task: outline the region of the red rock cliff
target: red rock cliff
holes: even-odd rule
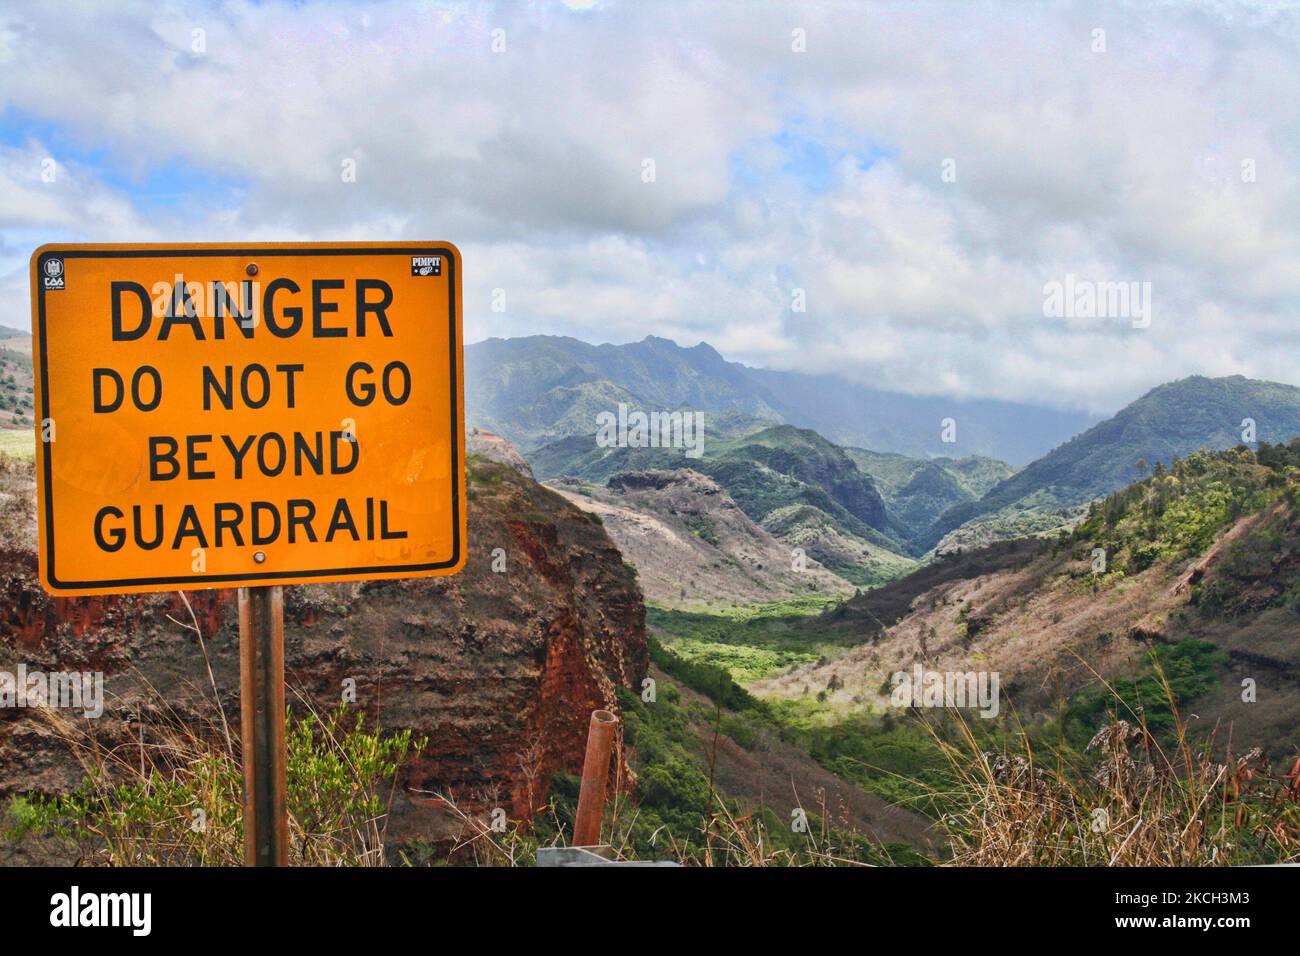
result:
[[[643,602],[633,573],[599,525],[558,496],[501,464],[471,460],[468,566],[458,577],[308,586],[286,592],[286,667],[288,684],[327,709],[339,703],[347,680],[355,681],[357,705],[387,729],[406,729],[429,739],[426,751],[406,770],[393,818],[397,837],[422,835],[435,821],[415,790],[439,791],[471,806],[502,806],[521,817],[545,802],[554,772],[580,769],[590,711],[617,708],[616,687],[638,688],[648,664]],[[30,526],[31,469],[9,463],[0,497],[0,668],[103,670],[109,707],[94,729],[101,739],[128,738],[128,715],[149,698],[149,685],[180,715],[200,715],[212,696],[195,634],[170,620],[189,622],[189,612],[177,593],[64,600],[47,597],[37,582]],[[0,710],[0,793],[63,790],[80,778],[75,763],[26,711]],[[238,648],[234,591],[214,590],[187,593],[204,636],[224,708],[238,727]]]

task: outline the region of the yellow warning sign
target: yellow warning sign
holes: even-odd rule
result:
[[[460,254],[448,243],[274,244],[240,245],[48,245],[37,250],[31,259],[36,392],[41,582],[60,595],[425,576],[456,573],[464,563],[466,526]]]

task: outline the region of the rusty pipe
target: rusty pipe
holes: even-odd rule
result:
[[[591,716],[578,803],[575,819],[573,846],[593,846],[599,843],[615,730],[618,724],[618,717],[606,710],[594,710]]]

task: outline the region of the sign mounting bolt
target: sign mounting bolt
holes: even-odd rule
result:
[[[256,263],[251,263],[246,266],[246,274],[249,276],[254,276],[258,274],[259,268]]]
[[[260,564],[265,562],[266,558],[265,551],[260,551],[255,552],[253,556],[255,562]]]

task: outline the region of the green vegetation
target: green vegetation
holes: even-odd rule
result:
[[[884,499],[892,523],[910,541],[922,537],[936,518],[950,507],[980,498],[997,483],[1015,474],[1015,469],[1004,462],[981,456],[971,456],[961,459],[945,458],[921,459],[854,448],[845,448],[844,452],[853,460],[861,472],[869,476]]]
[[[620,689],[620,703],[624,725],[624,742],[633,749],[638,770],[640,794],[637,818],[630,834],[631,843],[644,850],[652,850],[654,835],[663,828],[671,840],[689,841],[697,837],[713,803],[705,755],[699,751],[698,736],[688,727],[691,720],[710,722],[710,716],[703,708],[686,706],[676,688],[665,686],[653,705],[643,703],[637,695]]]
[[[814,560],[846,580],[862,588],[875,587],[900,578],[918,567],[915,560],[873,543],[868,538],[845,530],[831,515],[809,504],[796,504],[782,507],[770,512],[763,520],[764,529],[790,546],[802,548],[807,558]]]
[[[569,435],[584,435],[589,450],[598,413],[617,409],[620,402],[642,410],[708,409],[708,436],[715,437],[728,429],[761,419],[771,422],[778,416],[744,375],[728,374],[727,364],[707,344],[686,350],[665,339],[651,336],[640,342],[617,346],[595,346],[575,339],[555,336],[531,336],[507,339],[491,339],[466,348],[466,401],[470,422],[502,435],[526,452]]]
[[[1189,456],[1203,449],[1228,449],[1240,443],[1245,418],[1257,422],[1261,441],[1284,442],[1300,434],[1300,388],[1236,376],[1215,379],[1195,376],[1158,387],[1121,410],[1112,418],[1097,424],[998,484],[978,501],[957,505],[941,516],[924,540],[932,546],[950,531],[971,520],[1003,510],[1048,512],[1083,504],[1127,486],[1160,464],[1168,468],[1176,458]]]
[[[1090,687],[1027,724],[1009,707],[997,721],[964,720],[960,714],[914,710],[845,716],[813,697],[763,701],[740,685],[795,665],[833,658],[862,638],[861,629],[834,627],[838,611],[813,623],[821,604],[809,601],[705,614],[650,607],[647,621],[662,638],[651,645],[657,667],[707,698],[712,706],[693,704],[694,719],[670,708],[692,709],[667,688],[669,709],[656,710],[629,696],[624,702],[631,736],[648,747],[643,809],[653,825],[675,833],[700,814],[709,762],[699,745],[698,725],[707,722],[741,747],[760,747],[772,736],[801,749],[841,779],[934,821],[946,841],[931,859],[976,864],[1193,864],[1295,860],[1300,854],[1300,765],[1272,765],[1254,753],[1228,759],[1202,727],[1194,744],[1180,712],[1220,681],[1228,657],[1215,645],[1195,638],[1154,645],[1138,672]],[[1247,514],[1261,518],[1228,544],[1196,596],[1203,612],[1242,614],[1296,600],[1300,565],[1300,444],[1194,453],[1154,467],[1148,477],[1092,506],[1081,526],[1056,544],[1084,560],[1095,545],[1107,549],[1109,580],[1120,582],[1158,562],[1186,562],[1205,552],[1225,529]],[[950,568],[978,560],[996,568],[1050,551],[1050,545],[1008,542],[989,552],[936,562],[914,576],[852,599],[839,613],[868,601],[891,621],[924,589],[947,580]],[[958,608],[958,635],[975,636],[976,617],[969,601]]]
[[[795,525],[812,524],[831,528],[863,554],[880,554],[880,568],[858,568],[857,556],[834,569],[859,584],[867,581],[849,576],[860,570],[873,583],[911,568],[902,529],[890,522],[884,503],[868,475],[861,473],[847,453],[810,430],[777,425],[719,441],[715,436],[704,445],[704,458],[687,459],[678,450],[651,448],[602,448],[595,445],[590,434],[564,439],[537,450],[529,457],[539,480],[569,477],[598,484],[621,472],[659,469],[691,468],[716,480],[750,518],[784,540],[799,530]],[[803,517],[793,523],[787,515],[796,508]]]
[[[149,728],[160,737],[156,747],[110,751],[66,723],[53,728],[74,747],[87,773],[80,786],[66,795],[44,799],[14,798],[9,807],[10,839],[31,833],[71,845],[81,862],[115,866],[239,865],[243,858],[242,773],[237,753],[215,725],[201,733],[178,721]],[[330,714],[287,715],[287,799],[291,837],[290,862],[295,865],[379,865],[384,863],[384,827],[397,769],[421,750],[426,742],[413,740],[409,731],[389,735],[364,728],[364,717],[341,706]]]
[[[736,682],[729,668],[698,658],[683,657],[669,650],[654,637],[649,637],[649,645],[652,662],[666,673],[719,705],[734,711],[752,711],[763,715],[767,715],[767,707]]]
[[[943,537],[935,549],[946,554],[955,551],[968,551],[984,547],[997,542],[1032,537],[1049,537],[1059,533],[1062,528],[1076,524],[1086,513],[1086,506],[1059,508],[1038,508],[1021,503],[971,520]]]
[[[1194,589],[1195,601],[1203,615],[1215,617],[1244,617],[1273,607],[1288,606],[1300,614],[1300,509],[1293,502],[1289,509],[1274,522],[1250,529],[1229,545],[1218,561],[1213,579]]]
[[[1135,678],[1081,694],[1065,713],[1066,735],[1050,721],[1029,729],[1008,713],[996,721],[965,721],[958,715],[913,712],[880,718],[861,715],[829,722],[808,702],[752,703],[745,707],[840,777],[897,805],[932,818],[944,839],[929,861],[977,865],[1193,865],[1295,861],[1300,855],[1300,760],[1274,765],[1256,751],[1224,763],[1211,738],[1193,745],[1178,715],[1179,705],[1205,691],[1224,658],[1206,642],[1188,641],[1154,650],[1147,668]],[[723,675],[697,671],[703,688]],[[685,786],[655,796],[681,800]],[[915,853],[909,862],[926,862]]]
[[[1151,734],[1165,740],[1171,740],[1176,730],[1175,710],[1210,689],[1218,672],[1228,662],[1228,657],[1209,642],[1187,639],[1172,645],[1152,647],[1146,666],[1137,675],[1087,689],[1075,695],[1064,714],[1066,738],[1081,750],[1108,720],[1144,721]]]
[[[1285,446],[1262,445],[1257,454],[1244,446],[1221,452],[1198,452],[1174,461],[1170,468],[1157,464],[1151,476],[1093,505],[1086,521],[1076,528],[1071,540],[1106,549],[1108,570],[1129,573],[1140,572],[1160,559],[1185,560],[1204,551],[1220,531],[1247,513],[1255,512],[1282,498],[1293,485],[1291,475],[1300,474],[1300,438]]]
[[[35,457],[35,439],[34,432],[30,429],[0,429],[0,457],[8,457],[29,460]]]
[[[1086,752],[1096,733],[1120,720],[1142,725],[1153,740],[1170,745],[1179,735],[1177,710],[1212,689],[1228,659],[1211,642],[1189,639],[1152,648],[1147,665],[1134,675],[1089,688],[1063,703],[1060,724],[1048,717],[1024,728],[1007,721],[963,723],[958,717],[841,715],[813,698],[749,702],[742,688],[729,689],[722,674],[742,683],[779,672],[783,667],[836,656],[862,636],[855,628],[809,627],[808,616],[777,607],[722,615],[694,615],[655,609],[648,620],[664,634],[665,654],[680,653],[698,670],[682,677],[707,694],[711,685],[724,687],[726,705],[750,713],[842,778],[895,803],[936,817],[956,806],[946,795],[954,786],[953,767],[945,748],[965,737],[989,751],[1007,748],[1007,734],[1023,734],[1028,746],[1050,746],[1071,765],[1060,770],[1069,786],[1082,785],[1099,760]],[[1284,602],[1296,603],[1297,574],[1273,574],[1280,564],[1300,565],[1300,521],[1296,517],[1300,486],[1300,441],[1284,446],[1261,445],[1257,453],[1243,447],[1220,452],[1196,452],[1166,467],[1158,464],[1148,478],[1092,506],[1086,520],[1060,543],[1085,559],[1098,544],[1107,550],[1109,579],[1120,580],[1159,561],[1184,562],[1204,552],[1224,529],[1243,516],[1279,506],[1272,519],[1234,541],[1198,597],[1202,606],[1241,613]],[[900,588],[899,614],[914,597],[907,579],[853,599],[845,608],[871,601],[887,606],[886,595]],[[975,625],[969,603],[958,609],[958,637]],[[939,583],[945,563],[938,561],[915,579]],[[1257,582],[1279,578],[1290,586],[1264,590]]]
[[[776,718],[786,729],[785,738],[803,748],[815,759],[838,776],[880,796],[892,804],[932,817],[940,816],[945,807],[943,796],[951,782],[949,769],[934,736],[919,719],[908,716],[906,712],[878,717],[856,715],[829,721],[819,719],[812,707],[801,702],[783,702],[773,707]]]
[[[799,747],[836,775],[892,802],[920,812],[934,813],[933,795],[944,788],[946,763],[932,736],[919,721],[887,715],[881,719],[860,714],[840,719],[830,716],[825,707],[808,700],[763,700],[755,697],[736,682],[746,669],[736,668],[728,654],[710,653],[716,645],[705,639],[685,642],[687,647],[701,652],[695,657],[678,657],[678,645],[667,647],[652,639],[651,660],[663,671],[744,720],[735,722],[743,736],[762,728]],[[782,630],[777,604],[747,616],[739,609],[733,615],[730,630],[714,615],[688,615],[681,612],[654,610],[682,630],[700,625],[713,634],[719,628],[728,640],[799,640],[798,636]]]
[[[692,517],[684,517],[683,521],[691,533],[703,541],[715,547],[719,545],[719,540],[711,520],[706,516],[701,515]]]
[[[718,461],[716,478],[748,514],[760,523],[775,510],[795,504],[808,504],[835,518],[841,527],[872,543],[899,552],[906,550],[894,537],[899,529],[891,528],[882,497],[869,477],[861,472],[844,450],[810,430],[780,425],[721,444],[712,452]]]
[[[704,458],[686,459],[676,450],[645,448],[599,448],[586,436],[570,437],[539,449],[530,457],[540,479],[564,476],[587,482],[602,482],[621,472],[657,469],[691,468],[712,478],[727,491],[747,516],[790,547],[803,549],[805,555],[858,587],[873,587],[904,575],[916,566],[905,540],[908,530],[891,519],[870,477],[859,470],[849,454],[812,431],[781,424],[706,443]],[[711,528],[701,521],[689,529],[704,541],[716,543]]]
[[[712,726],[718,734],[729,736],[742,746],[754,740],[765,718],[755,718],[752,703],[748,716],[732,714],[697,703],[691,704],[672,686],[663,686],[652,705],[629,692],[620,690],[625,742],[632,750],[640,791],[632,822],[621,830],[611,812],[611,826],[626,855],[642,858],[671,855],[687,863],[770,865],[835,865],[847,863],[916,863],[924,860],[908,847],[878,846],[861,834],[832,825],[826,808],[804,806],[808,827],[802,832],[793,828],[788,813],[766,806],[743,808],[713,784],[707,732],[701,736],[700,729]]]
[[[655,661],[667,664],[670,676],[716,697],[721,704],[692,700],[669,681],[660,681],[653,703],[622,687],[618,692],[626,755],[637,776],[636,799],[616,793],[607,805],[601,836],[618,858],[628,860],[675,860],[687,865],[740,865],[777,866],[924,863],[924,859],[908,846],[876,844],[862,834],[832,823],[833,808],[803,806],[807,829],[794,829],[786,807],[743,806],[714,781],[715,739],[728,738],[743,747],[753,746],[759,736],[776,730],[764,706],[734,685],[724,671],[676,659],[660,646],[651,645]],[[467,828],[450,855],[449,862],[483,865],[530,865],[539,847],[565,845],[572,831],[579,791],[579,778],[562,772],[553,779],[548,807],[530,822],[512,822],[503,835],[492,832],[469,814],[460,814]],[[441,862],[437,848],[410,845],[401,852],[407,863]]]
[[[654,606],[647,606],[647,623],[674,656],[687,664],[699,664],[721,669],[736,681],[747,682],[780,673],[788,668],[838,654],[854,643],[851,637],[827,637],[812,629],[799,626],[804,619],[823,610],[832,601],[823,597],[808,597],[771,604],[709,612],[679,610]],[[671,673],[672,664],[655,661]],[[704,694],[710,691],[690,683]]]

